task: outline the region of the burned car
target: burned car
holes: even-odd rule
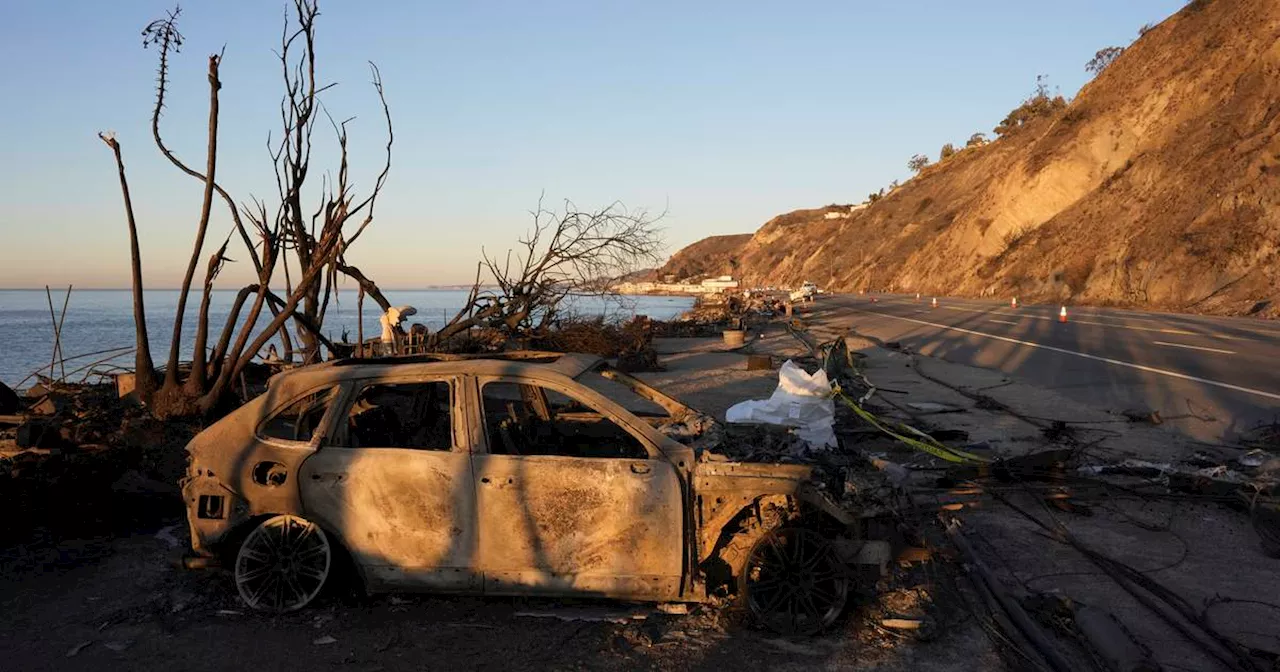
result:
[[[716,452],[717,423],[660,391],[590,355],[522,352],[480,356],[427,356],[344,360],[285,371],[272,378],[266,392],[200,433],[187,447],[189,466],[182,483],[193,544],[188,566],[227,566],[244,601],[256,610],[285,611],[302,608],[336,580],[353,581],[368,592],[413,590],[498,595],[582,596],[658,602],[700,602],[725,596],[749,608],[764,625],[785,632],[814,632],[832,623],[845,606],[858,565],[884,564],[884,542],[867,541],[858,515],[837,506],[806,465],[735,462]]]

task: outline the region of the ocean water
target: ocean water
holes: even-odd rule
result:
[[[47,373],[53,350],[54,338],[48,299],[44,290],[0,290],[0,380],[11,386],[26,387],[33,381],[21,382],[41,366]],[[131,292],[127,290],[72,290],[62,328],[62,354],[67,357],[119,347],[133,347],[135,340]],[[604,315],[612,319],[628,319],[634,315],[646,315],[655,319],[672,319],[692,306],[693,298],[660,296],[592,297],[571,297],[566,309],[581,315]],[[394,290],[384,292],[393,305],[412,305],[419,311],[408,322],[422,322],[434,331],[460,310],[468,293],[463,290]],[[175,290],[148,290],[144,294],[152,356],[162,366],[167,357],[179,292]],[[350,341],[357,339],[356,291],[343,291],[329,307],[322,330],[330,339],[341,340],[345,329]],[[215,344],[233,303],[236,291],[213,291],[210,306],[210,348]],[[185,361],[192,357],[194,335],[201,297],[195,290],[188,297],[181,356]],[[364,308],[364,336],[369,339],[380,334],[378,305],[366,297]],[[71,373],[111,354],[74,359],[64,364],[68,380],[79,381],[89,370]],[[133,353],[127,353],[117,359],[93,366],[99,370],[118,364],[132,369]],[[60,315],[66,293],[65,289],[52,292],[54,313]],[[265,308],[258,324],[265,327],[271,316]]]

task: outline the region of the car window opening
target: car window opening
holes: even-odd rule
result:
[[[583,402],[552,389],[536,385],[505,382],[491,382],[484,385],[482,392],[485,423],[490,453],[504,455],[544,455],[587,458],[648,459],[648,452],[639,440],[612,420]]]
[[[403,448],[446,451],[452,448],[452,393],[450,383],[443,381],[369,385],[362,389],[347,416],[348,444],[353,448]]]
[[[315,432],[319,427],[331,402],[333,385],[310,393],[296,400],[275,414],[260,427],[259,434],[263,437],[289,441],[310,442]]]

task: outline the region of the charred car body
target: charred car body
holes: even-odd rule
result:
[[[845,605],[856,565],[883,564],[886,544],[867,540],[859,516],[841,508],[815,483],[812,466],[734,462],[712,450],[723,434],[711,419],[590,355],[527,352],[485,356],[424,356],[379,360],[348,360],[290,370],[276,376],[262,395],[208,428],[188,444],[189,466],[183,485],[193,545],[189,565],[222,564],[232,569],[239,594],[253,608],[282,611],[304,607],[344,569],[368,591],[419,590],[484,594],[586,596],[661,602],[701,602],[717,595],[734,595],[768,626],[784,631],[813,632],[833,622]]]

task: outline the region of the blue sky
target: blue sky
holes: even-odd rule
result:
[[[384,139],[366,60],[380,65],[396,127],[395,162],[375,222],[348,257],[387,288],[470,281],[480,249],[505,250],[526,228],[538,196],[594,208],[619,200],[632,207],[663,211],[669,252],[708,235],[753,231],[771,216],[794,209],[863,200],[867,193],[907,175],[906,159],[991,128],[1033,88],[1038,73],[1070,96],[1087,80],[1084,64],[1100,47],[1129,44],[1144,23],[1161,21],[1184,4],[1181,0],[1074,0],[1069,3],[1016,0],[923,0],[819,2],[435,2],[322,0],[318,47],[322,79],[340,83],[324,100],[336,118],[350,117],[356,189],[373,184]],[[199,212],[201,185],[173,169],[156,151],[148,132],[156,53],[141,47],[140,29],[172,6],[157,0],[76,1],[7,3],[0,22],[0,126],[6,134],[0,172],[0,288],[74,284],[84,287],[128,287],[128,247],[121,198],[110,152],[95,134],[114,129],[126,155],[149,286],[173,287],[182,276]],[[165,136],[183,157],[202,166],[207,98],[204,57],[223,48],[219,181],[238,199],[274,196],[274,180],[264,145],[278,115],[279,69],[272,50],[279,45],[284,3],[202,0],[184,5],[180,27],[187,41],[174,62]],[[332,166],[331,136],[319,127],[313,171]],[[249,277],[247,262],[229,267],[220,283],[235,288]],[[219,209],[209,239],[228,233],[230,219]]]

